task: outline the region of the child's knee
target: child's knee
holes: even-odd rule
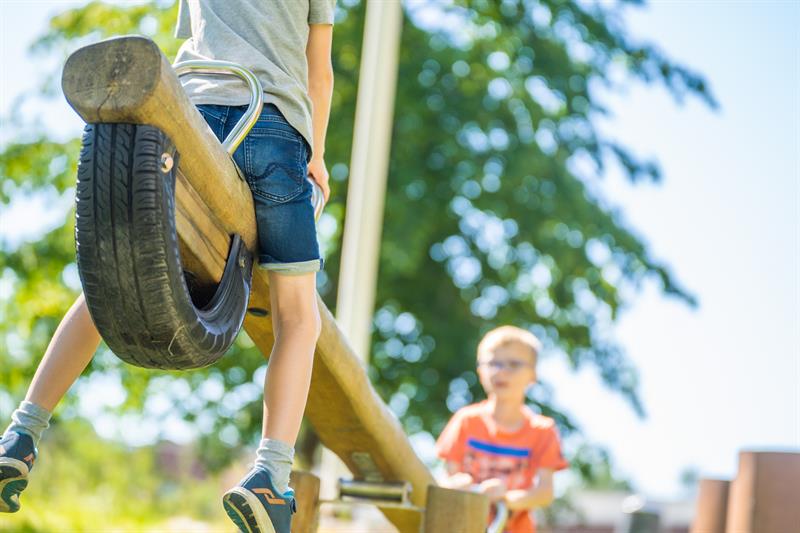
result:
[[[319,338],[321,331],[321,319],[318,307],[315,305],[310,307],[304,307],[297,309],[291,311],[287,310],[275,316],[274,324],[276,336],[287,337],[298,337],[304,339],[313,339],[314,343]]]

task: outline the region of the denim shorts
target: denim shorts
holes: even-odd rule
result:
[[[232,157],[245,176],[254,200],[258,239],[258,267],[284,274],[301,274],[320,271],[323,263],[319,250],[312,198],[312,185],[307,179],[307,164],[310,157],[310,149],[305,139],[285,118],[274,104],[265,104],[258,120]],[[246,110],[246,106],[198,105],[198,109],[218,139],[223,140],[230,132]]]

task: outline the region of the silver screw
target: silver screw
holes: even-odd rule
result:
[[[174,162],[173,157],[168,153],[163,153],[161,157],[161,169],[162,173],[167,173],[173,168]]]

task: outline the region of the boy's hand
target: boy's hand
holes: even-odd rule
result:
[[[329,179],[329,175],[323,158],[312,158],[308,165],[308,175],[321,187],[324,197],[326,204],[330,196]]]
[[[469,474],[463,472],[459,472],[452,475],[442,484],[448,488],[455,489],[467,489],[474,484],[473,477]]]
[[[497,478],[492,478],[482,482],[479,486],[479,492],[485,494],[491,502],[496,502],[504,499],[507,489],[506,483],[502,480]]]
[[[521,489],[516,489],[507,491],[504,498],[510,510],[514,510],[520,508],[524,508],[524,506],[518,505],[529,496],[529,491]]]

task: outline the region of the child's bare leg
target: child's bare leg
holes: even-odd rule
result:
[[[89,314],[83,294],[80,294],[62,320],[53,336],[32,380],[25,399],[12,415],[12,423],[7,429],[32,436],[35,445],[47,427],[51,412],[84,370],[93,356],[100,342],[100,336]]]
[[[48,426],[52,410],[87,366],[98,346],[100,337],[89,315],[83,294],[81,294],[65,315],[52,338],[30,386],[26,398],[12,414],[12,422],[0,440],[0,512],[16,512],[20,507],[19,495],[27,485],[27,478],[37,455],[36,446],[43,432]]]
[[[264,403],[263,440],[258,452],[256,464],[270,470],[277,488],[283,491],[288,481],[294,445],[298,434],[309,390],[314,352],[321,326],[316,297],[315,273],[289,275],[269,272],[270,293],[275,341],[271,355],[265,380]]]
[[[52,411],[90,362],[99,345],[101,338],[89,314],[83,293],[81,293],[63,318],[50,342],[43,358],[28,389],[26,400]]]
[[[279,274],[270,272],[270,293],[275,340],[265,381],[263,436],[294,444],[298,434],[309,390],[314,351],[321,327],[320,317],[316,299],[315,273],[296,275]]]

